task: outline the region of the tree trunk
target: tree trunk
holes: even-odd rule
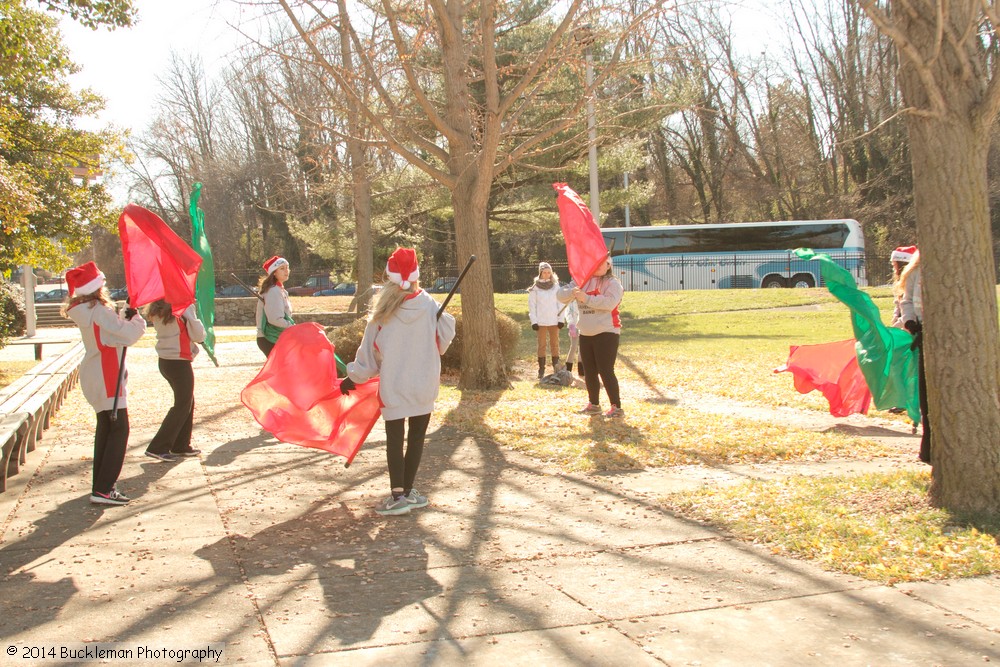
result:
[[[932,502],[949,510],[963,512],[1000,512],[1000,336],[987,194],[986,163],[988,136],[981,136],[967,115],[949,113],[943,118],[910,116],[907,121],[912,159],[918,243],[921,250],[925,357],[932,442]]]
[[[459,387],[463,389],[506,388],[509,384],[500,347],[491,273],[487,213],[489,182],[480,183],[478,177],[462,177],[452,193],[459,267],[463,268],[471,254],[478,258],[461,283],[462,307],[462,368]],[[478,173],[479,169],[471,168],[464,173]]]
[[[372,297],[370,289],[374,279],[373,246],[371,227],[371,186],[366,159],[366,152],[362,142],[362,127],[361,114],[353,97],[348,96],[348,132],[347,143],[350,160],[353,208],[355,219],[356,247],[356,281],[355,302],[351,305],[356,307],[358,312],[365,312]],[[354,77],[354,66],[348,21],[343,18],[348,16],[345,0],[338,0],[338,9],[341,19],[339,27],[342,67]]]

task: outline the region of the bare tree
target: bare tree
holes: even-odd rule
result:
[[[491,187],[497,175],[579,123],[586,98],[565,100],[547,96],[547,83],[569,67],[582,75],[582,44],[571,33],[580,15],[583,1],[531,5],[483,0],[432,0],[426,4],[383,0],[370,8],[376,49],[364,50],[352,22],[356,19],[328,3],[278,0],[292,25],[311,50],[314,58],[356,102],[367,123],[394,152],[450,190],[455,218],[456,244],[461,260],[475,254],[482,262],[463,284],[463,366],[460,384],[463,388],[506,387],[508,382],[502,358],[494,352],[500,347],[493,298],[487,213]],[[362,67],[362,84],[318,46],[317,34],[346,23]],[[538,25],[551,26],[527,53],[502,53],[504,31],[528,26],[523,16],[530,11]],[[625,35],[646,16],[659,10],[660,1],[652,0],[638,16],[630,15],[613,29],[619,37],[604,70],[595,78],[595,87],[614,71]],[[540,103],[558,109],[544,125],[525,129],[520,124],[529,108]],[[594,25],[610,26],[609,17],[621,16],[620,8],[610,4],[591,13]],[[371,88],[377,98],[366,105],[360,90]]]
[[[932,500],[953,511],[1000,513],[1000,342],[987,187],[987,159],[992,128],[1000,110],[1000,73],[997,47],[1000,40],[1000,11],[995,4],[978,0],[858,0],[879,30],[893,41],[900,57],[899,83],[906,106],[906,119],[912,161],[918,242],[922,254],[924,333],[930,421],[932,425]]]

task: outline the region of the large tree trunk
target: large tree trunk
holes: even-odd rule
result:
[[[931,494],[934,503],[954,511],[1000,511],[1000,342],[986,179],[987,136],[981,135],[969,120],[949,114],[944,120],[913,116],[908,119],[913,170],[918,240],[921,254],[926,364],[933,471]]]
[[[955,40],[956,35],[967,35],[975,24],[979,5],[972,0],[953,3],[944,18],[946,38],[941,43],[939,5],[928,2],[898,13],[895,41],[900,52],[899,86],[907,106],[916,111],[907,114],[918,244],[921,251],[925,361],[931,431],[932,502],[955,512],[1000,512],[1000,342],[988,203],[986,158],[994,111],[986,102],[988,86],[984,71],[972,71],[984,58],[979,42],[971,37]],[[886,26],[889,19],[870,6],[867,11]]]
[[[455,219],[456,243],[460,268],[464,266],[470,256],[474,255],[478,258],[461,283],[462,307],[462,365],[460,389],[507,388],[508,380],[500,347],[491,273],[487,213],[489,182],[482,183],[479,177],[459,178],[459,185],[451,192]],[[464,173],[478,173],[477,169],[469,169]]]

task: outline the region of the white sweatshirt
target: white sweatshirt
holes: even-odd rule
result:
[[[361,384],[376,376],[380,376],[379,395],[383,406],[381,410],[384,419],[391,420],[432,413],[439,390],[441,359],[456,335],[455,318],[446,312],[436,320],[438,305],[425,291],[421,290],[405,300],[384,326],[369,320],[354,361],[347,364],[348,375],[356,383]]]
[[[80,385],[85,397],[98,413],[113,409],[123,346],[130,346],[141,338],[146,328],[146,321],[138,313],[130,320],[126,320],[105,304],[93,300],[72,306],[67,313],[80,329],[85,348],[85,354],[80,370]],[[117,406],[120,410],[127,408],[127,371],[123,378]]]

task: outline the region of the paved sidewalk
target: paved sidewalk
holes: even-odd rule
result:
[[[237,397],[262,364],[255,343],[222,341],[218,344],[219,369],[202,356],[196,362],[196,446],[204,450],[202,458],[163,465],[141,455],[170,402],[151,347],[129,350],[131,444],[120,486],[135,499],[129,506],[102,508],[88,504],[94,415],[76,388],[37,450],[0,500],[0,646],[57,646],[77,642],[120,642],[183,649],[225,642],[225,663],[251,665],[699,665],[966,665],[1000,661],[1000,582],[997,577],[890,587],[823,571],[809,563],[782,558],[661,510],[655,500],[664,490],[725,481],[739,475],[774,474],[768,467],[720,470],[705,468],[590,476],[565,475],[536,461],[453,430],[445,413],[434,415],[419,481],[432,506],[401,517],[379,517],[370,507],[385,490],[384,438],[381,423],[349,470],[333,456],[277,442],[258,427]],[[167,660],[108,664],[176,664]]]

